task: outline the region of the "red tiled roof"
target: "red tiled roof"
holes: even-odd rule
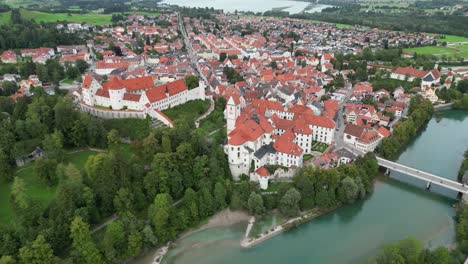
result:
[[[98,89],[96,92],[96,96],[106,97],[109,98],[109,91],[104,89]]]
[[[96,69],[112,69],[123,68],[127,68],[131,65],[130,64],[129,62],[123,62],[107,63],[103,61],[99,61],[96,65]]]
[[[153,88],[146,90],[145,93],[150,103],[154,103],[155,102],[163,99],[166,98],[166,91],[170,97],[171,96],[172,96],[179,93],[184,91],[187,90],[187,87],[184,80],[178,80],[173,82],[172,82],[162,85],[157,86]]]
[[[142,77],[134,78],[122,80],[117,77],[112,77],[108,82],[104,83],[103,84],[103,88],[106,89],[110,89],[112,90],[125,88],[128,92],[139,90],[143,90],[148,89],[154,87],[153,77],[149,76],[144,76]]]
[[[277,139],[273,145],[276,151],[290,155],[295,156],[300,156],[303,154],[303,150],[295,143],[293,141],[295,137],[291,130],[289,130],[284,133]]]
[[[318,126],[320,127],[331,128],[333,129],[335,126],[335,122],[331,119],[327,117],[321,116],[316,116],[310,113],[308,114],[304,114],[295,116],[294,119],[296,120],[304,116],[308,124]]]
[[[1,59],[4,60],[10,60],[15,59],[15,61],[17,57],[15,52],[12,50],[8,50],[4,51],[1,55]]]
[[[125,93],[123,99],[123,100],[127,101],[131,101],[138,102],[140,99],[141,95],[139,94],[135,94]]]
[[[363,127],[352,124],[347,124],[345,130],[344,129],[344,134],[348,134],[358,138],[360,138],[364,131],[364,129]]]
[[[93,79],[93,77],[92,76],[87,74],[87,76],[86,74],[82,84],[82,88],[86,89],[89,88],[90,85]]]
[[[263,166],[259,168],[256,171],[257,174],[263,177],[268,177],[270,174],[268,170]]]
[[[412,77],[421,78],[422,78],[429,72],[425,71],[419,70],[413,68],[411,64],[410,66],[406,67],[398,67],[395,71],[394,73],[402,75],[408,75]]]
[[[380,126],[378,130],[377,130],[379,134],[380,134],[384,137],[386,138],[390,136],[391,134],[391,132],[387,129],[385,127],[381,126],[381,128]]]
[[[373,142],[381,138],[377,132],[378,131],[373,130],[371,131],[365,131],[361,136],[359,139],[359,141],[363,142],[368,144],[369,143]]]

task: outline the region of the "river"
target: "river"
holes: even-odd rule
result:
[[[307,2],[290,0],[257,0],[253,1],[249,0],[163,0],[161,4],[185,6],[190,7],[212,7],[216,9],[221,9],[227,12],[243,11],[262,12],[269,11],[273,9],[290,12],[292,14],[299,13],[305,10],[311,3]],[[330,5],[315,4],[305,11],[309,13],[316,12],[321,12],[324,8],[331,7]]]
[[[382,178],[375,183],[375,192],[364,201],[338,209],[334,212],[309,222],[269,240],[251,249],[241,249],[239,242],[242,237],[246,224],[223,228],[215,228],[196,233],[178,242],[175,248],[170,250],[163,263],[201,263],[205,264],[224,263],[231,264],[246,263],[350,263],[361,262],[367,258],[376,254],[384,244],[394,242],[410,235],[421,240],[429,247],[452,244],[455,238],[454,227],[454,210],[452,206],[456,201],[456,194],[433,186],[430,191],[426,191],[424,182],[392,172],[391,178]],[[468,111],[450,110],[436,113],[425,129],[406,149],[399,157],[398,162],[451,179],[455,179],[465,151],[468,147]],[[145,257],[136,263],[150,263],[150,257]]]

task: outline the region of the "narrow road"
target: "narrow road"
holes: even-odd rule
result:
[[[178,12],[178,26],[181,33],[184,39],[185,46],[188,53],[188,56],[193,65],[194,69],[196,69],[199,75],[205,83],[212,93],[214,91],[213,87],[210,86],[208,81],[206,77],[201,70],[199,64],[198,66],[198,61],[196,56],[194,52],[187,33],[182,16]]]

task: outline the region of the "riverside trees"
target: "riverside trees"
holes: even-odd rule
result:
[[[392,159],[396,157],[396,156],[403,146],[407,145],[410,139],[431,119],[433,112],[433,107],[430,101],[424,99],[420,96],[413,96],[410,102],[408,119],[402,122],[394,128],[392,136],[384,139],[378,150],[383,157],[388,159]]]

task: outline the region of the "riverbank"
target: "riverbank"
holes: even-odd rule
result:
[[[251,248],[261,243],[270,239],[279,234],[292,228],[324,215],[334,211],[341,207],[339,206],[325,210],[321,210],[317,208],[304,212],[301,216],[289,219],[285,223],[279,224],[270,228],[258,236],[254,238],[249,238],[248,234],[251,228],[250,223],[246,232],[246,236],[241,241],[241,248]]]
[[[234,211],[229,209],[225,209],[217,213],[206,221],[198,226],[191,229],[183,233],[175,240],[166,244],[166,245],[152,250],[141,256],[135,260],[129,263],[137,263],[158,264],[162,263],[163,259],[165,258],[167,253],[172,249],[178,246],[180,242],[189,237],[195,234],[209,229],[220,228],[226,228],[238,224],[249,221],[250,217],[246,212],[240,211]]]
[[[208,229],[219,227],[225,227],[249,221],[250,217],[246,212],[242,211],[235,211],[228,209],[224,209],[213,216],[207,221],[209,222],[201,226],[192,230],[190,230],[182,234],[174,243],[177,243],[177,241],[185,238],[195,233]]]

